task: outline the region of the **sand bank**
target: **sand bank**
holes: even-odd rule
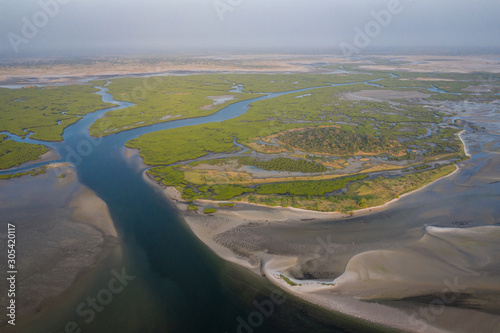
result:
[[[499,309],[498,301],[500,297],[500,271],[496,268],[500,262],[500,246],[497,241],[500,236],[500,226],[485,226],[466,229],[427,227],[425,235],[419,240],[401,249],[368,251],[355,256],[350,260],[343,274],[332,282],[333,286],[326,286],[314,281],[295,281],[303,285],[292,287],[278,276],[282,268],[275,269],[270,262],[265,265],[266,276],[279,286],[312,302],[343,313],[411,332],[492,332],[500,326],[500,318],[497,314]]]
[[[74,284],[79,274],[96,264],[99,259],[118,244],[117,234],[105,203],[90,190],[78,182],[75,170],[66,163],[50,164],[45,175],[27,176],[0,181],[0,224],[12,223],[16,225],[16,240],[18,280],[18,291],[16,295],[18,314],[17,319],[20,324],[33,313],[40,310],[47,303],[57,302],[57,296],[62,294]],[[5,239],[7,227],[1,227],[0,237]],[[0,303],[5,304],[7,293],[0,295]],[[0,283],[0,290],[7,290],[3,279]],[[5,324],[3,317],[0,322],[0,327]],[[1,262],[0,266],[4,269],[5,262]],[[62,173],[66,176],[59,178]]]

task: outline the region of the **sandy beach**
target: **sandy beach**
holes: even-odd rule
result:
[[[45,175],[29,176],[0,181],[0,208],[2,212],[0,219],[1,224],[11,223],[16,225],[18,267],[18,291],[16,297],[19,323],[44,307],[44,304],[57,302],[58,297],[71,287],[78,278],[79,274],[93,266],[112,249],[118,245],[117,233],[106,204],[90,190],[79,183],[74,168],[66,162],[48,165]],[[2,239],[6,239],[6,228],[2,228],[0,235]],[[5,304],[7,294],[1,294],[0,303]],[[0,281],[0,289],[6,290],[5,281]],[[6,324],[2,317],[0,327]],[[0,266],[5,269],[3,261]]]
[[[499,271],[491,263],[500,262],[498,255],[500,248],[496,240],[500,235],[500,226],[483,226],[466,229],[426,227],[424,231],[415,231],[419,236],[410,240],[404,240],[385,249],[367,250],[349,245],[333,243],[326,249],[327,255],[317,250],[320,237],[309,239],[305,236],[313,225],[349,222],[353,218],[361,219],[390,210],[405,198],[412,198],[419,193],[427,192],[445,179],[455,179],[460,170],[458,166],[454,172],[419,189],[403,195],[380,206],[354,211],[354,218],[337,212],[325,213],[292,208],[270,207],[254,204],[235,202],[233,207],[224,207],[213,201],[199,200],[193,202],[199,209],[194,212],[187,209],[187,204],[176,189],[159,185],[144,173],[144,178],[154,186],[160,188],[166,198],[177,206],[193,233],[219,256],[264,276],[282,289],[310,302],[343,314],[409,332],[490,332],[496,327],[500,327],[497,302],[500,298]],[[313,265],[319,272],[310,278],[302,270]],[[467,156],[472,156],[462,132],[458,135],[464,146]],[[216,213],[204,214],[204,208],[217,208]],[[298,285],[292,286],[282,278],[284,276]]]

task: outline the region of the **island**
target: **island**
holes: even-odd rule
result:
[[[226,276],[214,283],[213,274],[246,274],[299,298],[283,308],[321,312],[308,327],[330,328],[334,324],[355,331],[361,327],[368,331],[451,332],[456,325],[481,331],[500,326],[498,282],[498,183],[499,145],[498,96],[500,89],[497,59],[441,56],[369,57],[361,59],[285,55],[274,60],[256,56],[251,59],[207,57],[153,61],[155,69],[132,60],[109,60],[89,66],[85,75],[63,76],[49,83],[42,66],[33,69],[40,78],[41,87],[28,86],[21,76],[18,81],[24,88],[0,88],[0,100],[5,107],[0,112],[0,196],[7,213],[1,219],[20,225],[22,245],[36,239],[33,247],[23,247],[23,290],[18,303],[24,305],[19,327],[32,331],[40,322],[51,331],[73,319],[43,320],[52,310],[77,308],[83,296],[99,292],[110,273],[123,268],[137,280],[120,297],[133,301],[111,304],[109,313],[145,300],[144,316],[165,305],[162,290],[196,308],[190,285],[203,282],[214,288],[233,283]],[[87,328],[108,326],[105,313]],[[79,66],[53,65],[54,71],[76,71]],[[24,194],[25,203],[10,199],[8,193]],[[193,233],[211,252],[189,241]],[[235,263],[244,273],[219,262]],[[233,295],[246,288],[231,285]],[[177,213],[181,218],[184,228],[175,224]],[[26,222],[40,215],[39,224]]]

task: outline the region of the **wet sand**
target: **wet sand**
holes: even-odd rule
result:
[[[173,187],[161,187],[165,196],[178,207],[194,234],[222,258],[248,268],[258,274],[264,275],[276,285],[310,302],[341,313],[409,332],[492,332],[500,330],[500,247],[498,240],[500,236],[498,195],[498,183],[500,179],[496,170],[500,160],[494,138],[487,133],[463,131],[459,135],[471,160],[460,162],[456,172],[381,206],[357,211],[352,218],[338,213],[322,213],[290,208],[271,207],[235,202],[234,207],[221,207],[215,202],[200,200],[194,202],[199,208],[197,212],[187,211],[187,204]],[[491,121],[491,114],[477,109],[466,115],[481,125],[488,123],[492,133],[498,124]],[[203,208],[217,208],[217,213],[203,214]],[[299,286],[291,286],[281,277],[282,273]],[[145,176],[156,187],[157,183]]]
[[[17,291],[16,298],[18,323],[43,308],[45,303],[53,303],[60,295],[74,284],[80,273],[96,264],[105,254],[118,245],[117,234],[105,203],[87,188],[79,183],[74,169],[67,164],[58,163],[48,166],[46,174],[35,176],[25,176],[13,179],[0,181],[0,209],[2,213],[0,217],[0,238],[7,239],[7,223],[16,224],[17,278]],[[6,279],[1,279],[0,290],[6,290]],[[6,293],[1,293],[0,304],[6,304]],[[6,261],[2,260],[0,267],[5,272]],[[0,328],[7,323],[3,317],[0,321]],[[65,178],[58,178],[63,173]]]

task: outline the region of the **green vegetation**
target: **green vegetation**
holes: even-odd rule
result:
[[[438,168],[409,174],[399,177],[380,177],[355,183],[350,186],[346,196],[358,200],[365,199],[367,206],[377,206],[393,199],[398,198],[402,195],[420,188],[431,182],[450,174],[455,171],[457,167],[453,164],[444,166]]]
[[[0,175],[0,180],[3,179],[8,179],[20,177],[27,175],[36,176],[36,175],[45,174],[46,172],[46,168],[47,167],[43,166],[35,169],[33,169],[29,171],[16,173],[14,174]]]
[[[299,196],[321,196],[326,193],[341,189],[347,186],[347,183],[367,178],[366,174],[357,176],[347,177],[337,179],[321,181],[304,181],[280,183],[266,184],[257,186],[255,193],[258,194],[287,194]]]
[[[260,96],[249,92],[279,92],[314,87],[327,86],[333,83],[344,83],[371,80],[381,77],[389,77],[388,74],[373,75],[369,74],[354,74],[345,76],[312,74],[232,74],[218,75],[211,74],[207,75],[171,76],[145,79],[133,78],[116,79],[108,86],[109,92],[118,100],[132,102],[137,104],[131,107],[106,113],[105,117],[97,120],[89,129],[92,136],[104,136],[125,130],[173,120],[206,116],[214,113],[229,104],[239,101],[254,98]],[[213,100],[208,97],[233,96],[232,100],[222,104],[215,105]],[[244,93],[229,92],[235,84],[245,86]]]
[[[206,214],[215,213],[216,211],[216,209],[214,208],[208,208],[204,209],[204,214]]]
[[[48,141],[62,141],[62,136],[64,129],[78,121],[83,115],[101,109],[112,106],[112,104],[103,103],[99,95],[93,94],[98,90],[89,86],[74,86],[48,87],[42,88],[34,87],[19,89],[10,89],[0,88],[0,132],[9,132],[24,138],[28,135],[33,139]],[[6,136],[0,136],[0,169],[10,168],[37,159],[49,150],[45,146],[5,140]]]
[[[62,174],[57,177],[59,178],[65,178],[66,176],[66,174]]]
[[[222,207],[234,207],[234,203],[220,203],[219,205]]]
[[[243,195],[241,200],[253,203],[271,206],[291,207],[319,211],[337,211],[349,214],[356,210],[369,207],[379,206],[406,193],[416,190],[430,183],[451,173],[456,170],[456,165],[447,165],[439,168],[408,174],[398,177],[378,177],[373,179],[361,180],[347,185],[347,192],[339,194],[326,196],[322,195],[308,197],[304,196],[286,194],[282,195],[271,194],[261,195],[253,193]]]
[[[192,204],[191,203],[188,207],[188,210],[194,211],[198,210],[198,207],[196,205]]]
[[[49,149],[42,145],[30,144],[21,142],[17,142],[12,140],[6,140],[7,135],[0,135],[0,169],[7,169],[13,167],[18,166],[23,163],[38,159],[42,155],[49,151]]]
[[[232,74],[222,76],[226,79],[236,83],[244,85],[243,91],[262,93],[275,92],[281,92],[300,89],[325,86],[333,84],[358,82],[372,80],[379,78],[389,77],[389,74],[378,73],[374,75],[366,73],[361,73],[357,74],[345,75],[347,76],[316,74]]]
[[[161,177],[162,183],[167,186],[177,186],[185,184],[184,176],[183,172],[176,170],[174,167],[169,166],[165,167],[156,167],[152,168],[147,172],[156,178]]]
[[[195,196],[194,192],[188,191],[192,188],[188,188],[183,191],[184,195],[192,195],[191,198],[201,198],[217,200],[229,200],[235,197],[242,195],[243,193],[254,192],[254,188],[245,187],[238,185],[224,184],[219,185],[203,186],[198,188],[199,193]]]
[[[6,131],[24,137],[32,132],[30,138],[47,141],[62,141],[62,135],[65,128],[79,120],[81,116],[113,105],[102,102],[101,96],[94,94],[97,90],[90,86],[74,86],[48,87],[42,88],[36,87],[17,89],[10,89],[0,88],[0,121],[0,131]]]
[[[305,151],[332,154],[339,156],[346,155],[379,153],[396,151],[400,146],[398,142],[381,139],[374,135],[369,133],[365,134],[353,129],[343,129],[332,127],[326,127],[324,128],[307,128],[302,130],[285,132],[278,137],[285,145]]]
[[[253,103],[248,112],[239,117],[221,122],[173,129],[149,133],[127,143],[128,147],[140,149],[140,155],[145,159],[145,163],[155,165],[167,165],[185,160],[195,159],[211,153],[229,153],[240,149],[233,144],[234,139],[250,148],[268,153],[279,151],[286,151],[286,147],[265,146],[257,144],[254,140],[295,128],[320,127],[329,122],[354,122],[358,125],[340,124],[340,128],[346,132],[354,131],[361,136],[375,136],[387,146],[388,141],[410,136],[419,137],[424,123],[431,124],[439,123],[443,118],[423,107],[411,105],[400,105],[396,108],[390,104],[361,101],[345,101],[338,97],[338,93],[365,89],[366,85],[354,85],[313,89],[309,91],[310,96],[296,98],[300,93],[286,95]],[[410,128],[409,132],[395,131],[401,125]],[[179,140],[179,138],[189,138],[189,140]]]
[[[91,136],[105,136],[125,130],[168,121],[205,116],[213,114],[229,104],[243,100],[258,97],[254,94],[230,93],[233,83],[219,75],[190,75],[188,76],[174,76],[145,78],[129,78],[117,79],[108,85],[108,91],[117,100],[135,103],[133,106],[123,109],[107,112],[104,117],[94,122],[90,128]],[[233,97],[224,103],[215,104],[217,97]]]
[[[243,157],[238,159],[238,162],[242,165],[255,166],[262,169],[272,171],[283,171],[294,172],[311,173],[315,173],[327,171],[327,168],[323,165],[312,162],[305,160],[296,160],[288,158],[282,158],[282,157],[269,160],[263,161],[249,157]]]
[[[491,82],[489,78],[491,74],[485,73],[471,73],[467,74],[453,73],[422,73],[400,72],[398,78],[386,78],[376,82],[388,88],[422,88],[427,90],[418,89],[421,91],[428,93],[428,89],[437,88],[449,93],[448,94],[434,93],[425,100],[432,101],[459,101],[470,100],[478,102],[489,102],[495,100],[495,96],[489,93],[479,93],[473,90],[486,82],[490,85],[499,87],[495,81]],[[457,92],[461,95],[456,95]]]
[[[157,165],[150,172],[157,180],[180,190],[184,199],[190,201],[200,199],[241,201],[272,206],[293,207],[319,211],[339,211],[347,213],[381,204],[448,174],[455,167],[424,168],[425,163],[437,160],[457,161],[463,157],[462,145],[457,136],[459,129],[440,127],[444,114],[424,106],[425,102],[401,99],[396,102],[389,102],[351,99],[352,93],[368,89],[363,83],[343,86],[314,88],[305,92],[293,93],[252,103],[250,109],[241,116],[221,122],[178,128],[146,134],[128,142],[127,146],[139,149],[147,164]],[[273,75],[236,78],[228,81],[241,83],[247,80],[246,87],[254,91],[270,90],[270,84],[277,90],[296,84],[315,84],[319,78],[308,77],[301,81],[289,77],[285,80]],[[241,148],[234,144],[235,141],[246,146],[252,155],[208,160],[172,165],[179,162],[192,160],[210,154],[239,152]],[[362,155],[363,166],[345,177],[336,177],[338,170],[348,166],[352,155]],[[264,170],[323,174],[281,178],[263,170],[256,173],[249,169],[241,169],[242,165],[254,166]],[[405,169],[406,173],[402,176],[386,178],[380,176],[369,179],[363,172],[374,172],[391,169]],[[370,158],[374,156],[388,160],[387,164]],[[377,87],[370,87],[369,90],[384,90]],[[406,161],[402,164],[391,161]]]
[[[302,284],[297,284],[284,275],[282,274],[280,274],[280,277],[287,283],[291,286],[299,286]]]
[[[204,199],[219,200],[241,199],[245,194],[268,195],[280,195],[303,196],[308,198],[325,195],[327,193],[335,191],[344,188],[350,183],[367,178],[366,174],[341,178],[331,180],[317,181],[303,181],[263,184],[254,187],[229,184],[218,184],[209,186],[207,185],[199,186],[192,184],[180,188],[182,192],[182,198],[188,200]],[[221,203],[220,206],[228,206],[233,205]]]
[[[421,88],[437,88],[445,91],[451,93],[459,93],[463,92],[463,89],[480,84],[480,82],[476,81],[455,81],[451,78],[448,79],[444,77],[438,78],[444,81],[435,81],[435,78],[427,77],[430,79],[426,81],[424,76],[420,73],[413,73],[410,76],[408,72],[405,77],[382,79],[376,83],[385,86],[383,87],[398,88],[404,87]],[[416,80],[415,77],[420,77],[423,79]]]

